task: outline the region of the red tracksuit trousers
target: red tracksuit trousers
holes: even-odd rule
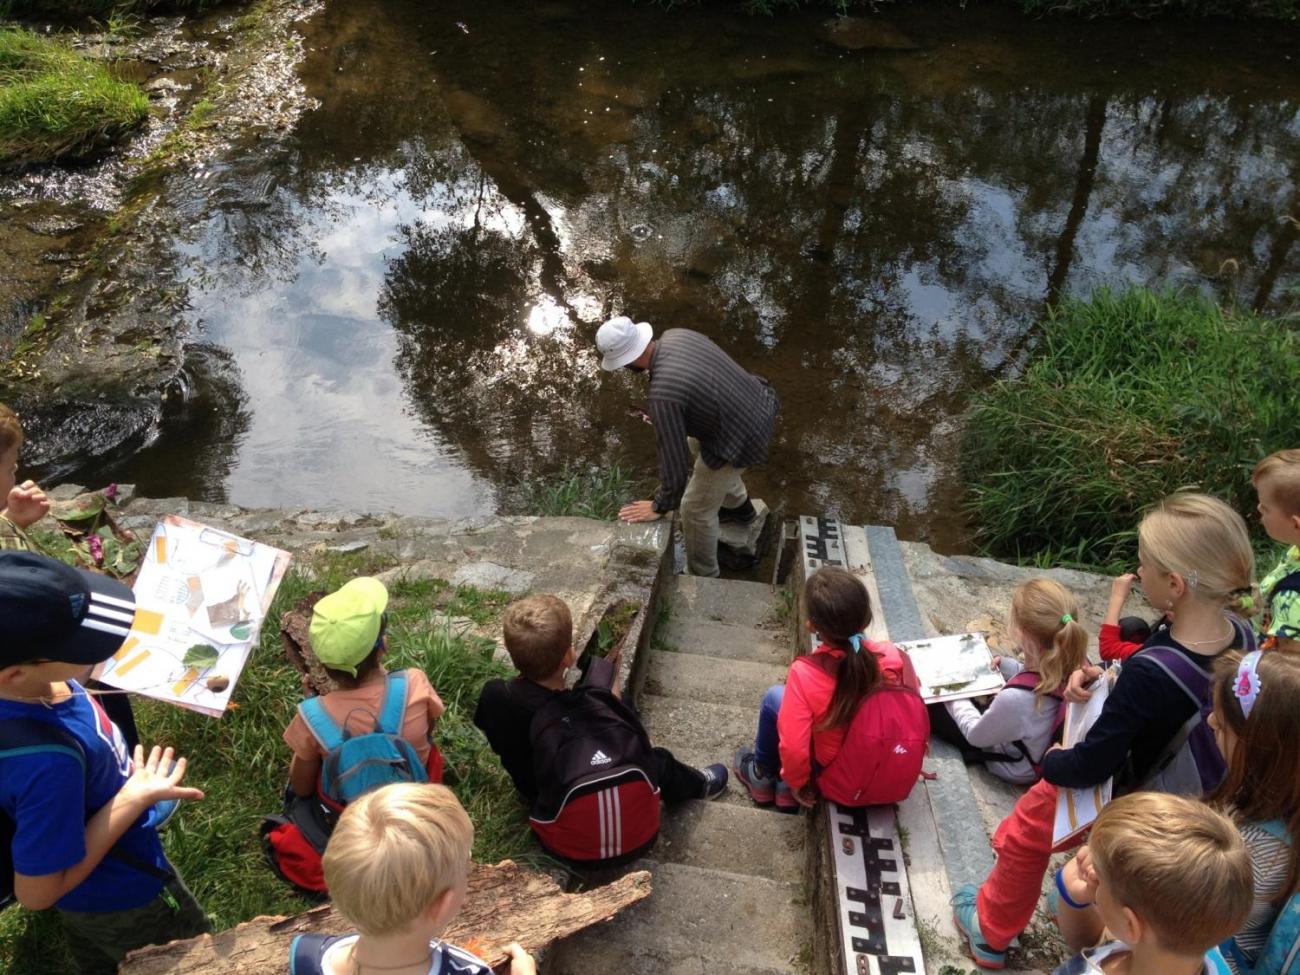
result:
[[[1041,894],[1043,880],[1052,854],[1081,845],[1082,838],[1071,839],[1054,850],[1052,842],[1058,793],[1058,788],[1041,779],[1019,799],[1011,814],[1000,824],[994,836],[993,847],[997,856],[993,871],[979,888],[977,906],[980,930],[987,944],[995,950],[1003,950],[1028,926]]]

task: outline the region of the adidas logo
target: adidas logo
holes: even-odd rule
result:
[[[908,749],[900,743],[899,743],[894,746],[893,751],[896,754],[900,755],[904,755],[908,754]]]
[[[612,762],[612,759],[600,750],[597,750],[593,755],[590,761],[591,766],[596,766],[608,764]]]

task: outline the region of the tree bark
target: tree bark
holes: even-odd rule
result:
[[[461,911],[444,934],[445,940],[475,953],[494,968],[509,966],[505,946],[516,940],[531,953],[544,949],[555,941],[609,918],[651,893],[651,875],[645,871],[632,872],[607,885],[576,894],[564,893],[552,878],[506,860],[494,866],[472,865],[468,892]],[[344,934],[353,929],[329,904],[292,917],[260,917],[220,933],[138,950],[129,954],[119,967],[119,975],[280,975],[288,970],[289,948],[294,936],[304,933]]]

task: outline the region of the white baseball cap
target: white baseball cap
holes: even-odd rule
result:
[[[651,325],[645,322],[635,323],[625,315],[610,319],[601,325],[596,336],[596,343],[598,350],[603,356],[601,365],[604,370],[615,371],[624,367],[638,358],[644,352],[652,337],[653,331]]]

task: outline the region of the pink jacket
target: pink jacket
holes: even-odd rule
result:
[[[802,656],[791,664],[787,677],[786,688],[777,720],[782,779],[795,791],[810,783],[812,755],[824,768],[837,756],[848,729],[848,724],[826,731],[813,730],[830,709],[835,687],[834,678]],[[812,655],[827,654],[842,658],[847,651],[821,643],[814,650]]]

